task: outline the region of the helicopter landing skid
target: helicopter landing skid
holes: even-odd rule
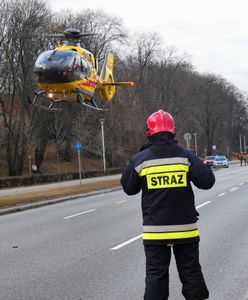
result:
[[[54,100],[51,102],[51,100],[48,99],[47,93],[44,91],[37,91],[36,93],[35,91],[35,96],[33,100],[31,100],[28,96],[28,101],[29,103],[37,106],[42,109],[54,112],[55,111],[59,111],[63,109],[54,106],[62,102],[66,102],[60,99]],[[85,101],[81,94],[79,90],[75,90],[77,102],[79,103],[79,104],[89,108],[92,109],[99,111],[105,111],[108,109],[102,109],[104,108],[98,106],[92,97],[90,100]],[[41,97],[43,97],[42,96],[51,103],[47,106],[43,105]]]
[[[61,102],[61,100],[55,100],[51,102],[48,106],[42,105],[44,104],[39,103],[39,100],[40,96],[45,96],[45,98],[48,98],[46,92],[42,91],[38,91],[40,92],[35,92],[35,96],[32,102],[28,96],[28,101],[29,103],[37,106],[45,110],[52,111],[59,111],[62,109],[55,107],[53,107],[57,104]]]
[[[94,109],[98,111],[105,111],[108,109],[104,109],[101,107],[99,107],[92,97],[91,100],[89,100],[85,101],[81,95],[79,90],[76,90],[77,99],[80,104],[89,108]]]

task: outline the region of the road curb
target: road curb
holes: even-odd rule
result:
[[[116,191],[121,189],[121,185],[120,187],[109,188],[101,190],[88,192],[62,197],[55,198],[51,199],[47,199],[42,201],[35,202],[22,204],[4,208],[0,208],[0,215],[2,215],[19,212],[24,211],[29,209],[38,208],[43,206],[55,204],[60,203],[71,200],[74,200],[79,198],[88,197],[92,196],[111,192]]]

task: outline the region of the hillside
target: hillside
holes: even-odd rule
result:
[[[72,158],[70,162],[65,161],[57,155],[57,152],[54,145],[50,145],[47,149],[43,163],[41,169],[42,174],[50,174],[78,172],[78,160],[77,151],[73,151]],[[102,162],[101,158],[97,157],[93,157],[93,156],[90,152],[82,151],[81,154],[81,168],[82,172],[91,170],[100,169],[102,168]],[[6,155],[3,151],[0,151],[0,177],[8,176],[8,169]],[[34,155],[32,154],[25,160],[24,170],[22,175],[26,175],[30,174],[30,170],[31,166],[34,162]]]

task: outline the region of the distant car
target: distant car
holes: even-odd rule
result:
[[[229,166],[228,160],[226,156],[224,156],[216,155],[214,160],[213,162],[213,166],[214,168],[219,167],[223,167],[228,168]]]
[[[207,156],[204,161],[205,166],[206,165],[213,166],[213,162],[215,158],[215,156]]]

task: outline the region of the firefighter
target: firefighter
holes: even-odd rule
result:
[[[248,156],[246,152],[244,154],[243,152],[243,156],[244,166],[248,165],[247,164]]]
[[[242,166],[243,165],[244,155],[241,151],[240,156],[240,166]]]
[[[206,166],[191,152],[177,145],[175,138],[175,125],[173,117],[167,112],[159,110],[148,117],[146,123],[147,127],[148,143],[141,148],[140,152],[133,156],[122,173],[121,182],[124,191],[129,195],[137,194],[142,190],[143,237],[144,248],[146,259],[146,272],[144,300],[166,300],[169,296],[169,268],[172,249],[174,254],[182,286],[182,293],[187,300],[203,300],[208,299],[209,293],[201,269],[199,261],[199,232],[197,227],[198,213],[195,207],[193,190],[190,182],[200,189],[209,189],[215,184],[215,177],[210,167]]]

